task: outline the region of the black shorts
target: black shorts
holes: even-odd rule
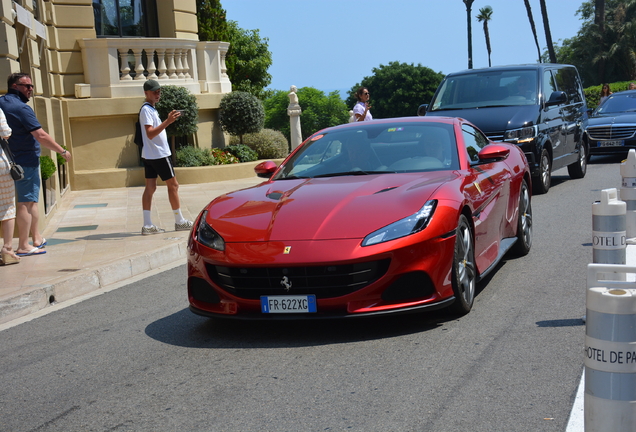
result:
[[[176,176],[175,175],[170,156],[159,159],[143,159],[145,170],[145,179],[155,179],[159,176],[163,181],[166,181]]]

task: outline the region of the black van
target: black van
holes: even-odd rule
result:
[[[430,104],[420,105],[417,115],[460,117],[470,121],[478,127],[493,141],[504,141],[516,143],[522,148],[528,160],[533,177],[533,190],[535,194],[545,193],[550,189],[552,171],[567,166],[571,178],[585,177],[589,150],[583,136],[587,123],[587,107],[578,71],[573,65],[541,64],[506,66],[467,70],[447,75],[438,88]]]

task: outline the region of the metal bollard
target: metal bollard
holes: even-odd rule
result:
[[[626,264],[626,203],[617,199],[617,191],[614,187],[613,189],[606,189],[601,191],[601,201],[594,202],[592,208],[593,228],[593,263],[616,264]]]
[[[584,355],[585,373],[584,418],[585,432],[636,431],[636,282],[626,282],[626,273],[636,273],[636,267],[618,265],[588,264],[588,286],[586,299],[587,317]],[[603,280],[609,274],[618,275],[610,280]]]
[[[626,203],[626,235],[628,244],[636,244],[636,150],[630,149],[626,160],[621,163],[620,168],[620,172],[622,179],[622,186],[620,190],[620,199]]]

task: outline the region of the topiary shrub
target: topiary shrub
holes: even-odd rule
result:
[[[167,137],[179,137],[193,135],[198,129],[198,105],[196,101],[196,97],[189,92],[189,90],[183,87],[171,85],[166,85],[161,87],[161,97],[155,108],[156,108],[162,121],[166,119],[172,110],[183,110],[181,116],[174,122],[166,128]]]
[[[249,146],[242,144],[238,144],[234,145],[226,146],[225,151],[226,151],[237,157],[240,162],[247,162],[254,161],[258,160],[258,155],[256,151],[252,150]]]
[[[289,152],[289,144],[286,138],[281,132],[270,129],[264,129],[259,132],[247,134],[244,137],[244,143],[247,145],[257,153],[259,159],[274,159],[286,157]],[[230,137],[230,145],[236,144],[236,137]]]
[[[239,137],[239,143],[243,144],[243,136],[246,134],[259,132],[263,127],[265,116],[263,105],[259,99],[247,92],[236,91],[226,94],[222,99],[220,105],[220,114],[219,121],[222,128],[225,132]]]
[[[47,155],[43,156],[40,156],[40,166],[41,176],[42,180],[46,181],[54,174],[57,169],[55,163],[51,157]]]

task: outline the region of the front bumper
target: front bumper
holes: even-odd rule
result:
[[[359,239],[319,241],[270,242],[226,244],[226,250],[221,252],[205,247],[190,238],[188,258],[188,298],[191,310],[199,315],[230,318],[275,320],[336,318],[356,316],[370,316],[438,309],[449,306],[454,300],[451,281],[451,271],[454,252],[455,235],[453,231],[437,238],[426,239],[424,232],[382,244],[361,248]],[[317,313],[269,314],[261,312],[260,295],[278,295],[283,294],[316,294]],[[310,269],[322,269],[343,267],[366,268],[367,263],[383,262],[387,265],[366,281],[349,274],[332,278],[332,282],[307,283],[298,275]],[[255,274],[266,273],[270,276],[245,282],[233,277],[218,277],[218,268],[232,270],[231,274]],[[285,273],[293,283],[290,291],[282,292],[276,277]],[[334,290],[328,283],[339,285],[360,285],[348,290]],[[337,278],[346,277],[344,283]],[[282,253],[287,248],[291,253]]]

